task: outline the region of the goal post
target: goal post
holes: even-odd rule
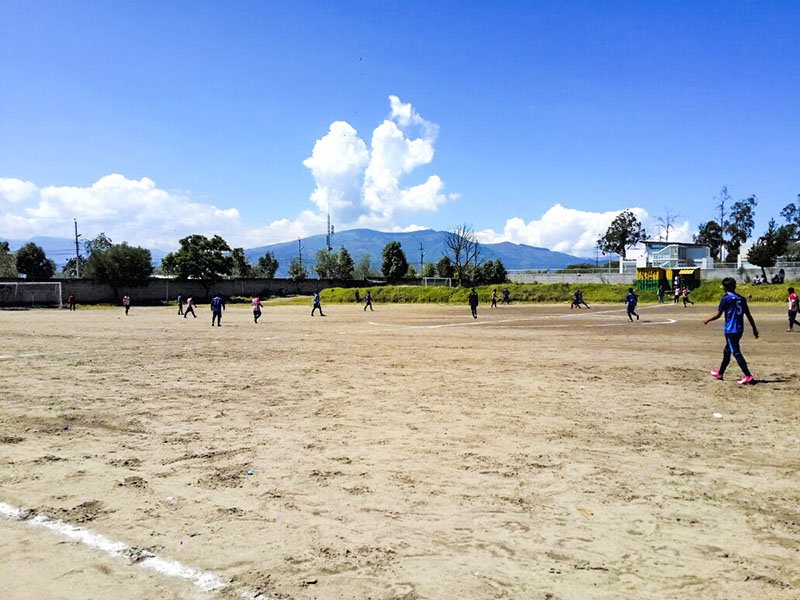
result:
[[[0,282],[0,307],[55,307],[62,308],[62,291],[61,282],[54,282]]]
[[[423,277],[423,286],[427,287],[430,286],[441,286],[452,287],[452,279],[443,277]]]

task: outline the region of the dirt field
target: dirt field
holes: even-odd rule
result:
[[[380,306],[366,315],[358,305],[326,305],[326,318],[309,318],[309,307],[268,305],[257,327],[245,307],[229,307],[220,328],[211,328],[207,306],[185,321],[168,308],[133,308],[127,318],[121,309],[0,311],[0,502],[28,511],[23,519],[0,516],[0,596],[5,599],[212,598],[261,593],[266,599],[437,599],[800,598],[800,399],[797,368],[800,333],[788,334],[781,305],[753,309],[763,337],[744,336],[742,349],[760,383],[742,389],[734,361],[723,383],[706,374],[720,361],[722,342],[720,321],[704,327],[699,320],[714,307],[641,306],[642,321],[628,324],[620,305],[572,312],[565,306],[481,307],[477,322],[465,306]],[[37,514],[74,524],[141,551],[219,575],[230,585],[215,594],[142,568],[136,558],[112,557],[31,524]]]

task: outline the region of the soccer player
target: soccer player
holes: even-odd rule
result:
[[[371,293],[368,289],[365,294],[364,301],[365,305],[363,310],[366,311],[368,306],[371,312],[374,310],[372,305],[371,294]]]
[[[659,304],[664,304],[664,300],[665,290],[663,284],[659,284],[658,290],[658,294]]]
[[[478,296],[476,292],[474,286],[468,296],[468,301],[470,306],[473,318],[477,319]]]
[[[217,326],[220,327],[221,325],[221,316],[225,306],[224,302],[222,298],[218,293],[212,298],[210,307],[212,312],[212,328],[216,322]]]
[[[571,310],[576,308],[580,309],[580,306],[578,300],[578,295],[577,291],[575,292],[574,292],[572,296],[572,300],[570,308]]]
[[[786,332],[792,332],[794,323],[800,326],[800,323],[796,319],[799,306],[798,298],[793,287],[788,287],[788,292],[787,302],[788,312],[789,327]]]
[[[639,315],[635,311],[636,306],[638,302],[638,298],[634,292],[632,287],[629,287],[628,292],[623,300],[626,304],[627,315],[629,319],[629,321],[633,321],[632,315],[635,316],[637,321],[639,320]]]
[[[740,340],[743,334],[743,316],[746,316],[751,325],[754,337],[758,339],[759,335],[756,325],[749,310],[746,299],[735,293],[736,285],[735,279],[728,277],[721,280],[725,293],[721,299],[716,313],[703,320],[704,325],[725,315],[724,332],[726,342],[723,352],[723,358],[720,367],[710,371],[711,375],[721,381],[729,364],[732,353],[743,374],[735,383],[740,384],[751,384],[755,381],[740,350]]]
[[[260,302],[260,297],[255,297],[252,301],[252,305],[254,321],[257,324],[260,317],[262,313],[261,310],[262,306]]]
[[[587,309],[591,308],[589,306],[584,300],[581,289],[576,291],[577,303],[577,308],[579,308],[582,303]]]
[[[127,316],[129,312],[130,304],[130,298],[128,295],[124,295],[122,301],[122,303],[125,309],[125,315]]]
[[[674,304],[678,304],[681,293],[681,289],[677,282],[674,288]]]
[[[491,307],[497,308],[497,292],[496,288],[492,288],[491,303]]]
[[[511,303],[510,296],[508,289],[509,288],[504,288],[502,291],[502,299],[501,303],[504,304],[509,304]]]
[[[74,295],[75,294],[70,294],[67,299],[70,311],[75,311],[76,309],[76,299]]]
[[[688,307],[686,303],[694,305],[694,301],[693,303],[689,298],[689,292],[688,287],[684,287],[682,291],[682,295],[684,308]]]
[[[182,294],[178,294],[177,299],[178,311],[178,315],[183,315],[183,296]]]
[[[191,313],[195,319],[197,316],[194,310],[195,305],[192,297],[188,297],[186,303],[186,308],[183,315],[186,319],[189,313]]]
[[[318,309],[320,313],[320,316],[325,316],[322,311],[321,306],[320,300],[320,296],[319,292],[316,292],[313,298],[312,305],[312,309],[311,316],[313,317],[316,310]]]

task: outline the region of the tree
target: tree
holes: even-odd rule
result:
[[[88,257],[85,271],[88,277],[100,282],[110,284],[116,296],[121,286],[136,286],[145,284],[153,272],[152,258],[149,250],[141,247],[133,247],[124,242],[113,246],[103,251],[96,250]]]
[[[422,275],[424,277],[430,277],[428,278],[436,277],[436,264],[429,262],[425,262],[423,266]]]
[[[180,247],[176,252],[166,255],[162,260],[162,269],[165,273],[173,274],[180,280],[193,279],[202,280],[207,296],[212,285],[221,278],[231,273],[234,267],[234,260],[229,254],[231,249],[224,239],[217,235],[210,238],[198,234],[194,234],[179,240]]]
[[[76,261],[76,258],[70,258],[65,265],[61,269],[62,274],[68,277],[77,277],[78,273],[82,274],[85,273],[86,266],[87,260],[82,256],[78,256]],[[76,263],[77,261],[79,269],[76,272]]]
[[[387,244],[382,251],[382,263],[381,270],[383,275],[389,283],[396,283],[402,279],[408,271],[408,263],[404,253],[399,242],[394,241]]]
[[[444,278],[452,278],[455,271],[452,262],[449,257],[445,255],[437,262],[436,267],[436,271],[439,277]]]
[[[418,275],[415,267],[413,263],[409,263],[407,273],[406,271],[405,278],[410,280],[414,279],[418,279]]]
[[[721,249],[723,244],[722,229],[716,221],[711,220],[699,225],[698,232],[693,237],[694,242],[705,245],[709,247],[711,256],[716,260],[719,258]]]
[[[354,277],[357,279],[367,280],[371,275],[371,259],[369,254],[363,254],[358,260],[355,265],[354,270]]]
[[[484,265],[484,269],[487,276],[487,284],[499,284],[506,283],[508,277],[508,273],[500,259],[496,259],[495,261],[489,261]]]
[[[289,278],[296,282],[302,281],[307,278],[307,272],[305,267],[297,256],[291,259],[288,271]]]
[[[0,278],[17,278],[18,274],[15,255],[11,251],[8,242],[2,241],[0,244]]]
[[[87,240],[84,244],[87,252],[90,256],[94,252],[103,252],[111,248],[113,244],[112,240],[105,235],[102,231],[98,236],[90,240]]]
[[[16,250],[16,267],[19,273],[25,275],[27,279],[34,280],[41,280],[50,279],[55,272],[55,265],[52,260],[47,259],[44,250],[35,244],[31,242]]]
[[[624,260],[626,255],[627,250],[635,246],[647,238],[646,232],[642,225],[632,211],[626,210],[617,215],[604,235],[598,239],[598,246],[603,254],[615,253],[620,255]]]
[[[463,285],[471,264],[474,267],[479,264],[480,249],[480,245],[471,227],[465,224],[456,227],[453,231],[448,233],[445,239],[445,245],[449,252],[451,252],[453,257],[452,261],[457,279],[459,285]]]
[[[792,203],[783,208],[780,214],[783,216],[787,223],[791,228],[792,237],[797,237],[800,232],[800,193],[798,196],[798,204]]]
[[[255,273],[253,267],[249,263],[244,253],[243,248],[234,248],[231,252],[230,256],[233,262],[233,267],[232,274],[237,277],[244,278],[253,277]]]
[[[751,196],[733,204],[729,216],[724,225],[724,231],[729,237],[727,245],[729,251],[728,255],[728,259],[738,256],[740,246],[750,237],[754,224],[754,209],[757,204],[755,196]]]
[[[316,256],[314,270],[317,274],[319,278],[335,278],[337,272],[338,266],[337,256],[325,248],[323,248],[317,251]]]
[[[671,213],[670,209],[666,208],[664,216],[657,217],[656,222],[658,228],[663,233],[664,241],[668,242],[670,230],[674,229],[674,225],[680,217],[680,215]]]
[[[501,284],[507,282],[507,272],[504,267],[501,260],[499,259],[492,261],[490,260],[471,268],[469,276],[472,285]]]
[[[771,267],[775,266],[778,257],[782,255],[786,252],[792,230],[790,226],[777,227],[774,219],[770,219],[767,230],[752,247],[748,253],[747,260],[754,265],[761,267],[762,273],[766,279],[767,275],[765,269]]]
[[[279,265],[277,260],[272,252],[267,252],[266,254],[258,259],[257,269],[262,275],[264,277],[268,279],[272,279],[277,271]]]
[[[346,248],[341,247],[337,257],[336,274],[336,278],[342,280],[347,280],[352,279],[355,267],[353,260]]]

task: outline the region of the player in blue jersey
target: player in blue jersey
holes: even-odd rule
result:
[[[735,383],[740,384],[751,384],[755,381],[740,350],[740,340],[744,332],[743,317],[746,316],[752,328],[753,334],[756,340],[759,336],[756,325],[749,310],[746,299],[735,293],[736,281],[729,277],[722,280],[722,285],[726,293],[722,296],[716,313],[703,320],[704,325],[725,315],[724,332],[726,341],[724,349],[722,362],[719,368],[710,371],[711,375],[721,381],[730,361],[731,355],[735,358],[743,374]]]
[[[633,319],[632,316],[635,316],[637,321],[639,320],[639,315],[635,311],[636,306],[638,302],[638,298],[634,292],[632,287],[629,287],[628,292],[623,300],[626,304],[627,316],[632,323]]]
[[[221,326],[221,319],[222,311],[225,307],[225,304],[222,298],[218,293],[211,299],[212,323],[212,328],[216,320],[217,327]]]
[[[324,317],[325,316],[322,311],[321,305],[320,296],[319,292],[316,292],[313,298],[312,303],[312,309],[311,316],[313,317],[316,310],[319,310],[320,316]]]

